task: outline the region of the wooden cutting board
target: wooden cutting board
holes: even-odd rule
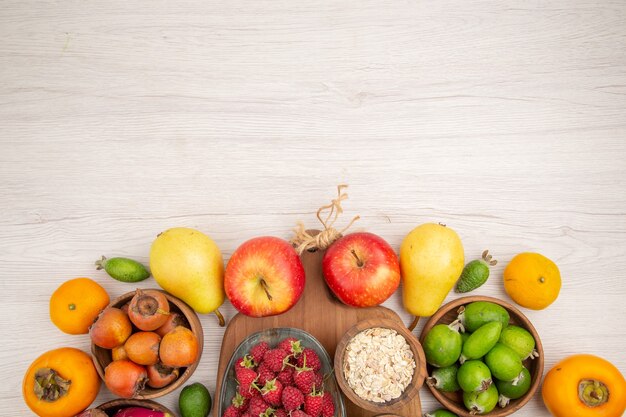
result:
[[[337,344],[345,332],[356,323],[362,320],[372,318],[386,318],[401,321],[400,317],[393,311],[385,307],[357,308],[349,307],[336,300],[326,285],[322,273],[322,259],[325,251],[309,252],[305,251],[301,257],[306,275],[306,285],[302,296],[297,304],[286,313],[276,316],[261,318],[252,318],[239,313],[230,321],[225,331],[220,354],[216,386],[214,413],[214,417],[217,417],[217,406],[220,396],[220,389],[229,359],[236,348],[248,335],[261,330],[276,327],[293,327],[302,329],[313,335],[324,347],[333,359]],[[422,416],[419,395],[416,395],[413,400],[402,408],[392,412],[401,417],[409,417]],[[378,414],[360,408],[351,402],[344,396],[348,417],[371,417]]]

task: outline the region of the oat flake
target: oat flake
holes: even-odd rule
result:
[[[388,402],[399,397],[410,383],[416,366],[413,354],[406,340],[394,330],[385,328],[371,328],[363,331],[354,336],[348,344],[345,351],[343,368],[344,376],[348,384],[359,397],[365,400],[380,403]]]

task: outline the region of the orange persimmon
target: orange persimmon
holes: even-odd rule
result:
[[[78,349],[67,347],[49,351],[38,357],[30,366],[25,375],[22,386],[23,396],[26,403],[32,411],[41,417],[70,417],[77,414],[89,406],[97,396],[100,386],[100,379],[94,366],[91,356]]]
[[[626,408],[626,381],[618,369],[605,359],[589,354],[579,354],[568,357],[556,364],[546,375],[542,389],[543,400],[550,413],[556,417],[621,417]]]

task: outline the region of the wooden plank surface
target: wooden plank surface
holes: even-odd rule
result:
[[[426,1],[229,1],[61,1],[3,0],[0,7],[0,320],[4,337],[0,349],[0,369],[6,377],[0,388],[0,416],[31,416],[21,399],[21,378],[28,364],[44,350],[67,345],[89,350],[88,338],[63,335],[49,322],[47,302],[52,291],[65,279],[91,275],[115,297],[130,289],[92,268],[101,254],[130,256],[147,263],[149,247],[157,233],[172,226],[193,226],[213,236],[227,259],[239,244],[252,236],[271,235],[288,238],[298,219],[315,228],[314,211],[334,196],[336,183],[350,183],[345,219],[361,214],[354,230],[369,230],[386,238],[396,250],[411,228],[425,221],[441,221],[459,232],[469,260],[488,248],[500,262],[487,283],[476,293],[508,299],[501,283],[503,267],[518,251],[540,251],[560,265],[564,284],[559,299],[545,311],[524,311],[540,332],[546,353],[546,368],[573,352],[593,352],[610,360],[626,373],[624,314],[626,294],[626,5],[622,0],[557,0],[548,2]],[[190,382],[201,381],[213,392],[223,331],[212,316],[202,316],[205,339],[203,360]],[[515,416],[549,416],[538,395]],[[398,292],[384,304],[408,321]],[[426,390],[421,392],[425,412],[437,406]],[[160,400],[176,410],[178,391]],[[103,388],[96,403],[114,398]],[[223,309],[229,320],[236,312],[227,302]],[[151,279],[139,286],[155,286]]]

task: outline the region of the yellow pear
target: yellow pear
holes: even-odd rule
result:
[[[224,267],[222,255],[219,248],[213,240],[199,231],[189,228],[173,228],[160,233],[151,246],[150,255],[150,269],[157,283],[167,292],[183,300],[198,313],[207,313],[214,312],[220,320],[220,325],[223,325],[223,318],[217,309],[223,302],[225,297],[224,288]]]
[[[417,317],[425,317],[433,315],[441,305],[447,295],[458,279],[464,267],[464,250],[461,240],[455,231],[443,225],[430,223],[426,223],[415,228],[404,239],[400,248],[400,262],[403,287],[403,301],[406,311]]]

